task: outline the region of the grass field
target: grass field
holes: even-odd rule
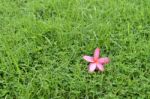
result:
[[[132,99],[150,99],[150,0],[0,0],[0,99],[81,99]],[[92,55],[94,50],[98,47],[101,48],[101,56],[107,56],[111,59],[111,63],[105,66],[105,71],[102,73],[97,72],[90,74],[87,69],[88,63],[81,57],[84,55]]]

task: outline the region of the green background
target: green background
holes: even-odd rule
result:
[[[150,99],[150,0],[0,0],[0,98],[3,99],[68,99],[128,99]],[[82,55],[92,55],[94,50],[98,47],[101,48],[101,57],[107,56],[111,59],[111,63],[105,66],[105,70],[103,73],[97,72],[89,74],[87,69],[88,63],[82,59]]]

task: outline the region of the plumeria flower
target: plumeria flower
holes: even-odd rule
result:
[[[88,62],[90,62],[88,70],[90,71],[88,72],[94,72],[95,70],[104,71],[104,64],[110,63],[109,62],[109,58],[108,57],[100,58],[99,59],[100,49],[98,48],[96,48],[94,54],[94,56],[93,57],[85,55],[82,57]]]

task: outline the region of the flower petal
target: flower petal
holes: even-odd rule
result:
[[[106,58],[99,58],[99,62],[102,64],[106,64],[109,63],[110,59],[109,61],[109,58],[105,57]]]
[[[89,72],[93,72],[96,68],[96,64],[94,63],[90,63],[89,68]]]
[[[89,62],[94,62],[93,57],[89,56],[85,56],[87,55],[83,56],[84,59]]]
[[[104,71],[104,66],[101,64],[97,64],[97,67],[99,71]]]
[[[100,50],[99,48],[96,48],[94,54],[94,58],[99,58]]]

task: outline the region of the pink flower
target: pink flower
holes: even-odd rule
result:
[[[88,70],[90,71],[88,72],[94,72],[96,69],[100,71],[104,71],[104,64],[110,63],[109,62],[109,58],[105,57],[106,58],[99,58],[100,50],[101,49],[97,48],[96,49],[94,53],[94,56],[93,57],[85,55],[85,56],[82,57],[88,62],[90,62]]]

